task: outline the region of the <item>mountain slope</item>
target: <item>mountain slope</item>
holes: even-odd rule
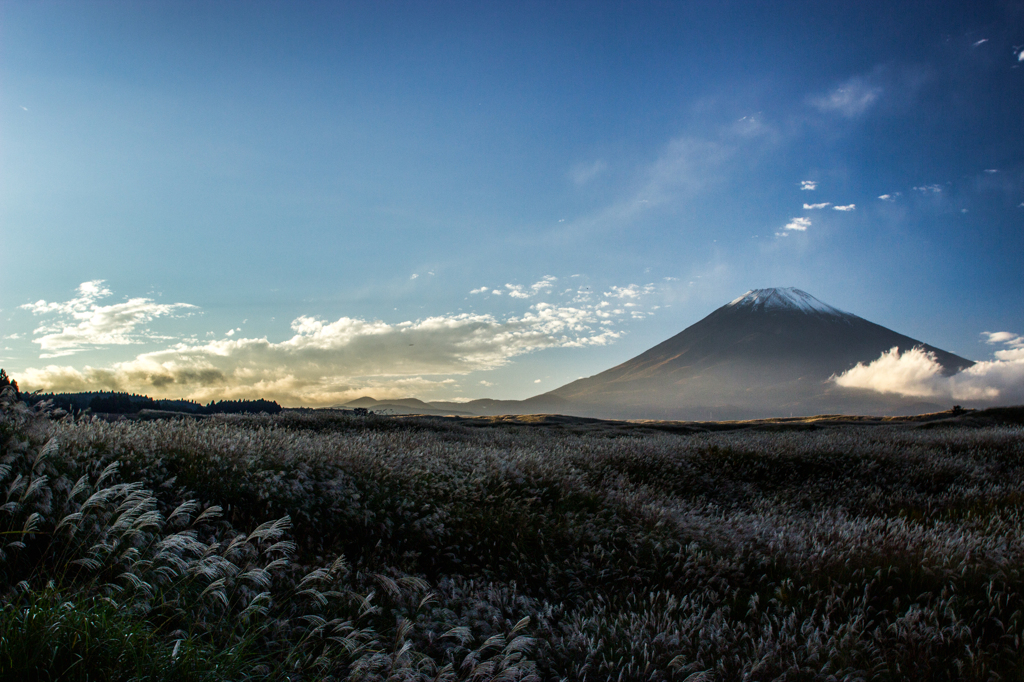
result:
[[[828,305],[798,289],[755,289],[717,310],[684,331],[628,361],[592,377],[578,380],[531,400],[563,400],[572,406],[570,413],[588,416],[615,416],[724,419],[832,412],[885,414],[897,412],[927,411],[941,406],[923,401],[884,396],[871,392],[840,388],[828,380],[859,363],[872,361],[894,346],[904,350],[919,346],[933,353],[949,374],[974,363]]]

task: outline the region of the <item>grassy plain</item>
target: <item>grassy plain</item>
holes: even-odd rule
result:
[[[1014,411],[905,422],[829,419],[714,425],[597,422],[554,418],[462,419],[354,417],[324,412],[285,412],[278,416],[115,421],[57,419],[17,403],[5,393],[0,426],[0,677],[7,679],[342,680],[979,680],[1024,678],[1024,432]]]

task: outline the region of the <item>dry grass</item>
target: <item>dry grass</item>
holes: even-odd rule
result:
[[[1021,643],[1024,614],[1024,430],[955,422],[927,430],[914,423],[858,426],[819,420],[812,430],[739,430],[685,434],[537,417],[537,423],[402,418],[355,418],[316,412],[186,421],[107,422],[54,420],[11,402],[8,395],[0,428],[0,545],[0,579],[7,632],[27,632],[26,619],[40,603],[67,603],[77,614],[111,603],[131,619],[109,626],[146,633],[145,660],[179,661],[185,652],[203,652],[233,679],[452,679],[637,680],[1018,679],[1024,674]],[[11,666],[20,636],[5,633],[2,654]],[[54,634],[53,650],[71,646]]]

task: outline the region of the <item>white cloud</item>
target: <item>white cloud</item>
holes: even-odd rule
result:
[[[610,306],[604,301],[600,304],[556,305],[540,301],[523,314],[500,319],[492,315],[464,313],[391,324],[344,317],[331,322],[304,315],[292,321],[293,336],[279,343],[263,338],[224,337],[205,341],[192,340],[106,367],[49,365],[20,372],[24,388],[65,391],[105,389],[138,392],[165,398],[186,397],[199,400],[263,397],[290,405],[329,406],[367,394],[388,398],[443,389],[448,376],[497,368],[518,356],[548,348],[590,347],[609,344],[623,334],[615,327],[634,311]],[[546,289],[555,278],[538,281],[538,290]],[[614,289],[633,292],[635,285]],[[42,301],[39,307],[53,307]]]
[[[631,284],[625,287],[614,286],[610,287],[610,291],[604,292],[603,296],[608,297],[622,299],[637,299],[644,295],[652,293],[655,288],[653,284],[647,284],[642,287],[635,284]]]
[[[147,330],[137,331],[137,327],[159,317],[172,315],[176,310],[196,307],[185,303],[159,304],[148,298],[133,298],[121,303],[103,306],[97,304],[97,300],[111,295],[111,291],[103,285],[102,279],[82,283],[78,288],[78,296],[66,302],[49,302],[42,300],[20,306],[36,315],[55,317],[50,321],[43,324],[33,332],[40,335],[32,341],[39,344],[43,358],[65,356],[98,346],[135,344],[150,340],[166,339]]]
[[[509,290],[509,296],[515,298],[523,299],[530,298],[552,287],[557,278],[552,276],[546,276],[528,287],[506,283],[505,287]],[[496,289],[494,293],[498,293]]]
[[[798,231],[805,231],[813,224],[809,218],[801,217],[795,217],[788,223],[784,227],[785,230]]]
[[[489,291],[488,287],[484,286],[479,288],[471,290],[470,293],[471,295],[476,294],[486,293]]]
[[[890,202],[894,202],[902,194],[899,192],[895,192],[891,194],[884,194],[879,196],[878,199]]]
[[[985,337],[985,342],[992,345],[997,344],[1004,344],[1014,348],[1020,348],[1024,347],[1024,336],[1018,335],[1011,332],[1002,331],[1000,332],[983,332],[981,336]]]
[[[848,118],[859,116],[869,109],[878,99],[882,91],[881,87],[871,85],[864,77],[854,77],[839,87],[834,89],[824,96],[815,97],[810,100],[811,104],[821,111],[828,113],[837,113]]]
[[[815,190],[817,187],[817,181],[808,180],[800,181],[800,190]]]
[[[912,188],[924,194],[933,194],[942,193],[942,187],[936,184],[930,184],[932,185],[917,186]]]
[[[994,174],[999,172],[998,169],[985,169],[984,172],[990,174]]]
[[[996,360],[979,362],[951,376],[944,376],[942,367],[933,354],[917,347],[901,353],[898,348],[892,348],[867,365],[861,363],[834,379],[839,386],[872,390],[881,393],[927,398],[977,402],[983,404],[1017,404],[1024,401],[1024,347],[1017,346],[995,352]],[[1011,335],[1015,341],[1021,337]],[[995,333],[1001,338],[1004,333]]]
[[[1024,62],[1024,50],[1022,50],[1017,54],[1018,60],[1020,62]]]
[[[569,175],[573,182],[578,186],[585,185],[605,171],[608,168],[607,163],[602,160],[598,160],[589,164],[578,164],[571,169]]]
[[[485,380],[481,380],[479,383],[484,386],[487,387],[493,387],[495,384],[491,382]]]
[[[802,207],[806,210],[814,210],[823,209],[831,205],[830,202],[824,202],[822,203],[810,204],[804,203]]]
[[[91,308],[97,299],[111,295],[112,291],[102,285],[105,280],[95,280],[81,283],[77,289],[79,296],[63,303],[54,302],[50,303],[43,300],[19,306],[23,309],[29,310],[35,314],[55,313],[69,315],[85,311]]]
[[[418,278],[419,276],[419,275],[415,273],[410,276],[410,280],[414,280]]]
[[[536,384],[538,384],[542,382],[542,380],[540,379],[535,379],[534,382]]]
[[[833,207],[834,210],[845,212],[854,211],[855,209],[855,204],[848,205],[844,205],[842,206],[838,205]]]
[[[860,363],[834,380],[838,385],[850,388],[863,388],[882,393],[897,393],[903,395],[922,397],[935,395],[934,378],[941,375],[941,367],[935,359],[934,355],[919,348],[914,348],[901,354],[895,346],[867,365]]]
[[[973,43],[972,47],[978,47],[983,44],[989,41],[988,40],[987,38],[983,38]]]

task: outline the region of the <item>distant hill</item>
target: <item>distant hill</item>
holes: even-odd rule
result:
[[[363,408],[378,414],[405,415],[436,415],[473,416],[475,413],[449,406],[461,406],[461,403],[449,403],[437,404],[429,403],[413,398],[385,400],[377,400],[371,397],[362,397],[335,407],[344,409]]]

